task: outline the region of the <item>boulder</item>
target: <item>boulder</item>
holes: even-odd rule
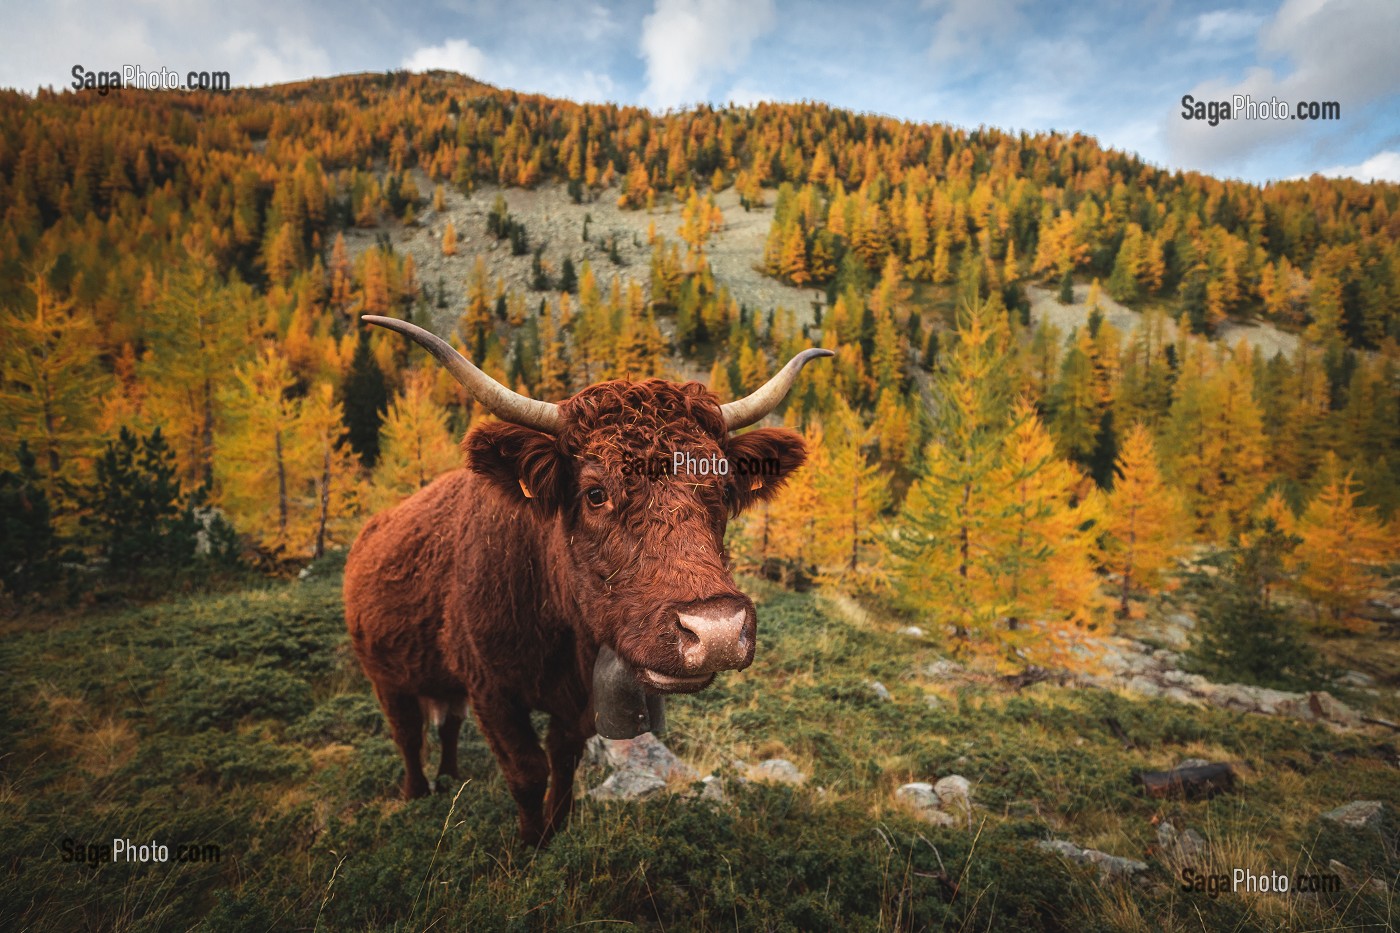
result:
[[[959,825],[960,821],[956,815],[943,809],[944,802],[939,796],[933,785],[926,782],[914,782],[900,787],[896,792],[896,798],[909,812],[924,821],[936,826],[952,827]]]
[[[1347,686],[1359,688],[1366,688],[1375,686],[1376,682],[1375,678],[1363,672],[1352,670],[1347,670],[1342,673],[1338,680],[1339,683]]]
[[[1188,859],[1199,857],[1205,853],[1206,844],[1204,839],[1196,830],[1189,828],[1179,833],[1170,822],[1163,821],[1157,828],[1157,838],[1159,846],[1164,852],[1181,858]]]
[[[1381,801],[1354,801],[1321,814],[1322,818],[1336,823],[1346,828],[1360,830],[1378,830],[1381,825],[1384,807]]]
[[[754,780],[767,781],[799,785],[806,781],[806,776],[792,763],[785,759],[776,758],[763,761],[751,769],[750,775]]]
[[[1107,854],[1097,850],[1081,848],[1066,840],[1042,840],[1037,843],[1037,847],[1043,850],[1054,852],[1072,861],[1098,866],[1101,881],[1113,881],[1131,878],[1133,874],[1145,870],[1149,867],[1143,862]]]
[[[971,806],[971,784],[967,779],[959,775],[954,774],[942,778],[933,785],[933,790],[939,799],[941,807],[945,809],[956,809],[969,810]]]
[[[871,681],[868,685],[872,692],[880,699],[887,702],[893,699],[888,689],[880,681]]]
[[[653,772],[633,769],[623,769],[614,772],[599,786],[588,792],[589,797],[601,800],[637,800],[649,797],[663,790],[666,785],[666,780]]]
[[[673,777],[692,780],[698,779],[699,775],[688,765],[674,754],[653,733],[644,733],[632,739],[609,740],[596,736],[591,739],[585,749],[585,761],[591,764],[603,764],[619,770],[633,770],[650,772],[665,780]]]
[[[935,680],[952,680],[961,678],[966,672],[965,668],[956,662],[945,659],[940,659],[924,666],[921,672],[925,677]]]
[[[896,797],[910,809],[918,814],[925,810],[936,809],[940,806],[940,798],[934,790],[932,784],[925,782],[914,782],[903,785],[896,790]]]
[[[924,637],[924,630],[917,626],[910,625],[898,629],[898,634],[916,638],[920,638]]]
[[[728,801],[723,787],[723,783],[717,776],[712,774],[703,778],[704,787],[700,794],[701,799],[709,800],[722,803]]]

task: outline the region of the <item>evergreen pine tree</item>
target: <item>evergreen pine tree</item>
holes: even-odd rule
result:
[[[343,385],[344,401],[343,406],[345,422],[351,448],[366,469],[373,469],[379,456],[379,436],[381,421],[388,404],[388,392],[385,377],[371,349],[367,326],[361,326],[350,368]]]
[[[1313,653],[1304,645],[1301,629],[1296,619],[1269,595],[1283,577],[1286,554],[1298,541],[1267,520],[1236,546],[1217,552],[1201,561],[1201,569],[1187,575],[1187,590],[1197,604],[1200,627],[1189,657],[1199,671],[1217,681],[1241,681],[1275,689],[1295,689],[1312,685],[1317,676]]]
[[[117,575],[149,567],[176,566],[193,559],[195,552],[194,528],[180,521],[184,504],[174,456],[158,426],[149,437],[141,438],[124,426],[115,440],[108,442],[96,465],[95,478],[79,496],[86,511],[82,524],[92,529],[95,542],[108,561],[109,570]]]
[[[1067,305],[1074,303],[1073,280],[1070,271],[1066,269],[1061,278],[1057,297],[1060,304]]]
[[[20,596],[42,589],[55,581],[58,568],[55,558],[56,538],[53,527],[51,506],[42,486],[36,458],[26,442],[21,441],[16,453],[18,471],[0,470],[0,591]]]

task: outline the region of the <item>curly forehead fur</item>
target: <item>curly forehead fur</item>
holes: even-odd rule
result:
[[[722,445],[727,433],[718,398],[703,384],[698,382],[674,383],[659,379],[650,379],[639,382],[609,381],[588,387],[561,404],[565,428],[559,434],[560,445],[574,454],[587,454],[607,463],[627,457],[642,457],[681,446],[701,446],[707,442]]]

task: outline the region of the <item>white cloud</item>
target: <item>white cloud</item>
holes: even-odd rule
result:
[[[1209,42],[1222,42],[1243,39],[1255,35],[1264,21],[1264,17],[1251,12],[1240,10],[1219,10],[1201,14],[1196,17],[1194,33],[1196,41]]]
[[[923,7],[941,12],[935,27],[929,55],[933,61],[964,67],[970,64],[989,41],[1004,38],[1016,32],[1021,19],[1020,9],[1023,0],[925,0]]]
[[[491,71],[491,63],[485,53],[464,39],[448,39],[439,45],[419,48],[404,60],[403,67],[416,72],[435,70],[454,71],[484,81],[490,80],[487,76]]]
[[[596,103],[618,102],[620,98],[618,87],[609,75],[589,70],[575,73],[541,72],[528,71],[511,86],[534,93],[563,98],[577,102]]]
[[[236,70],[229,68],[234,81],[241,85],[256,86],[276,84],[331,74],[330,60],[324,50],[288,34],[280,29],[273,42],[267,42],[251,31],[237,31],[229,35],[219,46],[223,58],[241,63]]]
[[[1349,166],[1337,166],[1320,170],[1319,174],[1329,177],[1350,177],[1363,182],[1380,181],[1400,183],[1400,151],[1386,150],[1374,155],[1357,165]]]
[[[647,85],[642,95],[643,103],[658,108],[686,105],[706,98],[716,75],[737,69],[746,61],[752,43],[777,24],[773,0],[656,0],[654,10],[643,19],[640,51],[646,61]]]
[[[614,19],[608,8],[596,2],[589,5],[587,9],[581,13],[582,22],[579,28],[579,38],[588,43],[594,43],[618,29],[619,25]]]
[[[1279,70],[1259,63],[1247,70],[1242,77],[1216,76],[1181,90],[1203,101],[1232,101],[1235,94],[1249,95],[1255,102],[1276,99],[1292,105],[1300,101],[1339,101],[1343,118],[1341,123],[1317,123],[1286,120],[1254,121],[1230,120],[1211,127],[1203,121],[1183,120],[1179,105],[1166,108],[1162,135],[1172,163],[1209,171],[1229,170],[1266,145],[1342,138],[1357,128],[1346,124],[1348,115],[1362,113],[1367,106],[1400,89],[1400,58],[1393,50],[1394,37],[1400,34],[1400,4],[1392,0],[1287,0],[1272,19],[1260,29],[1258,61],[1284,60],[1287,64]]]
[[[589,70],[570,72],[534,67],[524,67],[493,57],[464,39],[448,39],[439,45],[420,48],[404,59],[403,67],[411,71],[419,72],[437,69],[457,72],[491,84],[524,92],[564,98],[580,102],[601,103],[618,100],[618,89],[610,75]]]

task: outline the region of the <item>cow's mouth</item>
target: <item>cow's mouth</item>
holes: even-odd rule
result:
[[[714,673],[692,676],[674,676],[643,668],[637,667],[636,674],[638,681],[651,690],[661,693],[692,693],[702,690],[711,684],[715,677]]]

